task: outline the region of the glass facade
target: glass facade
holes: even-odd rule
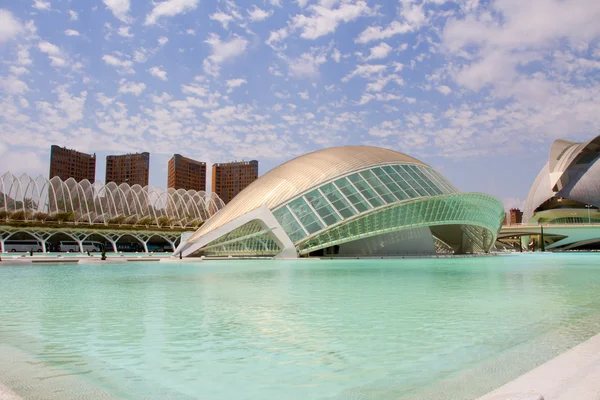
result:
[[[328,227],[361,213],[407,200],[456,193],[457,189],[453,186],[440,174],[431,168],[423,165],[409,164],[392,164],[374,167],[353,173],[322,185],[288,202],[274,211],[274,215],[288,236],[295,243]]]
[[[456,193],[434,197],[430,197],[414,202],[398,203],[392,207],[382,208],[379,212],[369,213],[327,230],[298,244],[298,249],[301,255],[320,249],[370,236],[396,231],[400,228],[415,228],[425,226],[454,225],[460,225],[464,235],[468,236],[477,251],[487,251],[495,239],[495,234],[504,217],[504,207],[498,200],[488,195],[473,193]]]
[[[256,221],[252,221],[213,241],[210,245],[203,248],[199,255],[214,256],[234,255],[237,256],[273,256],[278,254],[282,249],[269,235],[269,229],[265,229]]]

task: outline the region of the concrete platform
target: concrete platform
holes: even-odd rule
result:
[[[600,400],[600,334],[599,334],[563,353],[523,375],[493,391],[479,398],[478,400]]]
[[[199,258],[184,258],[180,259],[177,257],[170,257],[168,258],[161,258],[160,261],[162,263],[198,263],[203,262],[203,259]]]
[[[5,266],[28,266],[32,264],[32,263],[31,259],[2,259],[2,261],[0,261],[0,267]]]
[[[90,257],[88,258],[83,258],[78,260],[79,265],[80,264],[95,264],[100,265],[113,264],[117,264],[126,263],[129,261],[125,258],[107,258],[106,260],[102,260],[101,258]]]

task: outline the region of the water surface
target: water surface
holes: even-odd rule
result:
[[[0,356],[0,380],[20,394],[32,398],[49,398],[46,392],[67,375],[84,387],[97,388],[121,398],[284,399],[406,399],[435,398],[470,399],[489,391],[600,331],[600,254],[541,254],[475,258],[399,260],[299,261],[215,261],[196,264],[134,263],[104,266],[64,264],[0,268],[0,342],[11,355],[10,368]],[[57,399],[68,395],[57,389],[53,394]],[[33,369],[15,370],[19,363]]]

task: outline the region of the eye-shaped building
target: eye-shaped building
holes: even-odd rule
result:
[[[488,252],[493,245],[504,217],[504,206],[498,199],[485,194],[460,192],[441,174],[419,160],[392,150],[366,146],[346,146],[321,150],[298,157],[273,169],[251,184],[179,246],[176,252],[186,256],[276,256],[280,257],[325,256],[386,256]]]

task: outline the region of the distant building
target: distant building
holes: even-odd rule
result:
[[[509,210],[507,221],[509,225],[514,225],[522,223],[523,213],[523,212],[516,208],[513,208]]]
[[[120,155],[110,155],[106,157],[106,176],[105,183],[114,182],[118,185],[122,183],[127,183],[131,186],[138,184],[143,187],[148,185],[149,179],[149,165],[150,155],[147,151],[142,153]]]
[[[206,163],[198,161],[182,156],[179,154],[175,154],[168,162],[168,188],[202,191],[206,191]]]
[[[245,188],[258,178],[258,161],[252,160],[248,162],[245,161],[213,164],[212,169],[212,191],[218,195],[223,201],[226,204]]]
[[[96,158],[95,154],[91,155],[55,145],[51,145],[49,179],[57,176],[64,181],[71,177],[78,182],[86,179],[91,182],[95,182],[95,176]]]

